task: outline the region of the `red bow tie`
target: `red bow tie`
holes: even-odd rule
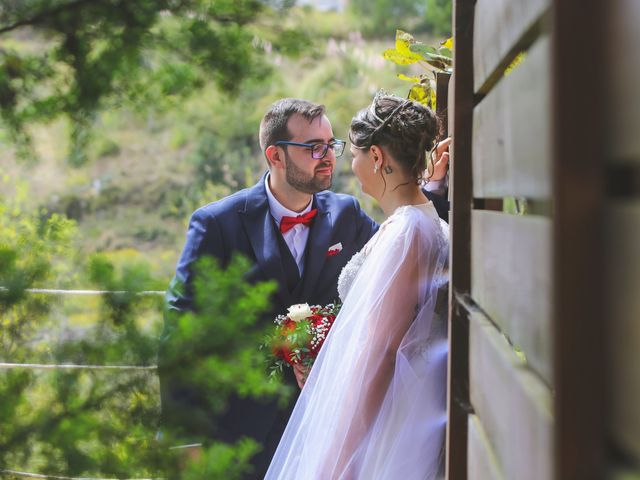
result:
[[[312,222],[317,213],[317,209],[312,209],[306,214],[295,217],[287,216],[283,216],[280,223],[280,229],[282,233],[285,233],[298,224],[302,224],[308,227]]]

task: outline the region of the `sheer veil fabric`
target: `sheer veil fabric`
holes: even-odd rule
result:
[[[343,306],[307,380],[265,478],[307,480],[436,479],[441,475],[446,415],[446,293],[448,250],[448,227],[439,218],[432,204],[399,207],[363,249],[364,260],[348,286]]]

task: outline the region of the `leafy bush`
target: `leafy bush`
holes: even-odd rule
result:
[[[257,450],[256,442],[244,441],[231,445],[215,442],[204,449],[202,460],[185,466],[179,451],[167,450],[174,432],[165,430],[166,444],[155,441],[158,426],[159,400],[157,378],[153,367],[156,357],[159,327],[139,322],[146,310],[161,310],[161,297],[142,293],[165,285],[153,278],[148,264],[128,261],[117,267],[103,255],[93,256],[87,262],[87,277],[97,289],[109,291],[102,296],[98,322],[81,330],[67,331],[51,323],[50,312],[55,297],[26,292],[26,288],[54,286],[59,276],[72,271],[74,224],[60,216],[26,212],[15,199],[0,202],[0,346],[3,362],[143,367],[136,369],[79,369],[64,367],[42,370],[20,367],[0,369],[0,469],[70,476],[163,476],[171,478],[238,478],[247,470],[246,462]],[[216,392],[211,398],[211,412],[219,411],[232,393],[261,396],[284,395],[287,391],[268,380],[260,347],[263,332],[253,326],[258,314],[268,306],[268,299],[275,286],[271,284],[248,285],[242,279],[250,264],[239,257],[224,271],[205,258],[198,267],[203,272],[195,286],[199,314],[187,314],[175,324],[176,350],[166,359],[165,368],[176,369]],[[59,332],[53,338],[47,334],[51,331]]]

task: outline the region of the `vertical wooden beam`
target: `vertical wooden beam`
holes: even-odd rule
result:
[[[473,80],[473,20],[475,0],[455,0],[453,6],[454,53],[454,72],[449,113],[453,114],[452,133],[453,138],[450,195],[452,207],[450,227],[451,250],[450,257],[451,280],[449,292],[448,424],[447,435],[446,475],[448,480],[467,480],[467,450],[469,399],[469,329],[468,312],[456,299],[469,294],[471,286],[470,261],[472,190],[471,154],[472,136],[472,120],[474,103]]]
[[[607,0],[554,0],[552,9],[553,31],[553,110],[554,252],[554,311],[553,315],[556,425],[554,444],[555,478],[559,480],[579,479],[584,480],[605,478],[605,444],[606,412],[605,353],[607,319],[604,307],[604,240],[605,123],[606,65],[593,66],[596,59],[606,59],[604,26],[607,9]]]
[[[436,115],[440,123],[440,129],[439,133],[442,138],[446,138],[448,135],[448,120],[449,102],[448,98],[449,90],[449,85],[451,74],[442,72],[438,72],[436,75]]]

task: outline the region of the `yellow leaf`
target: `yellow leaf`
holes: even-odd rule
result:
[[[397,78],[398,78],[405,81],[409,81],[415,83],[419,83],[421,80],[421,78],[416,76],[412,77],[399,73],[401,74],[397,74]]]
[[[453,48],[453,37],[450,37],[442,42],[441,41],[441,46],[448,49],[452,50]]]
[[[396,50],[402,55],[410,59],[414,59],[416,62],[422,59],[420,55],[415,53],[410,50],[410,46],[416,42],[412,35],[408,33],[401,30],[396,30]]]
[[[383,52],[384,58],[393,62],[399,65],[407,65],[415,63],[419,60],[417,59],[409,58],[405,56],[400,53],[395,49],[388,49]]]
[[[429,105],[430,95],[431,89],[425,85],[420,84],[418,85],[414,85],[411,89],[409,93],[409,98],[418,102],[422,104]]]

